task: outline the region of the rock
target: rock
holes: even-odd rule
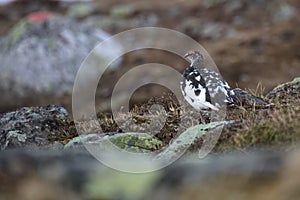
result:
[[[80,148],[84,146],[85,145],[95,145],[99,144],[102,139],[103,139],[104,135],[102,134],[86,134],[88,135],[83,135],[72,138],[64,147],[66,149]]]
[[[150,173],[135,174],[119,172],[103,165],[85,151],[46,151],[40,152],[19,150],[15,151],[8,150],[0,153],[0,180],[1,188],[0,199],[7,199],[41,199],[146,199],[189,199],[199,197],[206,199],[231,199],[235,197],[239,199],[264,199],[270,200],[291,199],[298,199],[300,182],[297,176],[300,167],[299,156],[299,151],[282,153],[270,152],[258,152],[236,153],[220,156],[211,156],[200,160],[194,155],[184,158],[161,170]]]
[[[74,153],[75,152],[70,153],[65,151],[38,151],[8,150],[0,153],[0,174],[1,180],[0,199],[16,199],[19,197],[25,199],[56,199],[61,200],[65,199],[70,200],[76,200],[83,199],[83,196],[79,197],[79,191],[83,188],[84,184],[87,180],[87,175],[91,172],[90,169],[100,168],[97,161],[85,151]],[[6,175],[11,176],[11,180],[6,179]],[[8,173],[5,175],[1,173]]]
[[[269,92],[266,96],[267,99],[277,102],[284,103],[292,102],[296,100],[296,101],[300,99],[300,77],[296,78],[293,81],[289,82],[279,85]]]
[[[95,46],[102,41],[111,36],[98,28],[96,28],[95,21],[90,21],[77,22],[70,18],[56,15],[55,13],[43,12],[38,12],[30,15],[15,25],[8,35],[0,39],[0,57],[1,61],[0,68],[1,72],[0,77],[0,91],[2,94],[0,105],[0,110],[8,110],[20,106],[37,105],[55,103],[59,104],[64,103],[70,107],[70,98],[76,73],[84,59]],[[116,53],[120,46],[116,45],[107,50],[108,54],[113,55]],[[121,62],[116,62],[116,68]],[[99,55],[99,58],[103,57],[103,55]],[[98,56],[97,52],[94,53]]]
[[[236,197],[247,200],[254,199],[266,199],[266,194],[261,192],[264,188],[266,184],[272,187],[267,187],[275,193],[272,194],[273,199],[282,199],[280,198],[276,198],[275,194],[278,193],[275,189],[289,177],[280,177],[282,167],[285,165],[284,160],[284,155],[276,153],[256,152],[249,153],[248,155],[238,153],[228,154],[226,156],[217,158],[215,157],[210,157],[203,160],[189,159],[185,160],[182,165],[174,165],[165,169],[164,172],[160,178],[165,181],[157,183],[155,193],[150,197],[156,199],[162,196],[167,199],[189,199],[193,197],[200,197],[204,199],[224,199],[228,200]],[[285,193],[290,193],[287,189]]]
[[[218,122],[213,122],[206,124],[202,124],[194,126],[191,127],[182,133],[176,138],[173,139],[169,145],[165,148],[156,156],[155,160],[159,160],[168,161],[173,159],[177,157],[192,145],[195,141],[201,137],[206,134],[211,134],[213,133],[208,131],[213,131],[213,130],[221,132],[223,130],[217,129],[219,128],[223,128],[222,124],[223,125],[231,123],[230,121],[216,121]]]
[[[101,147],[101,143],[102,143],[108,140],[120,148],[127,151],[132,152],[142,152],[144,153],[154,151],[160,149],[162,146],[162,142],[159,140],[145,133],[118,133],[114,134],[112,132],[109,136],[109,134],[95,134],[81,135],[77,137],[74,138],[65,145],[65,149],[73,148],[77,147],[81,147],[84,145],[95,145]]]
[[[71,137],[68,132],[68,114],[65,108],[59,106],[51,105],[52,106],[38,107],[25,107],[19,110],[12,112],[7,113],[0,115],[0,149],[3,150],[24,147],[32,149],[35,148],[44,148],[61,149],[63,146],[57,141],[61,141],[64,138]],[[52,142],[56,141],[56,143]]]

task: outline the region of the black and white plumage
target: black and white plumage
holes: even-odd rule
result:
[[[234,94],[227,82],[222,79],[221,75],[204,67],[204,59],[202,55],[197,51],[191,51],[185,54],[185,58],[190,59],[191,65],[185,69],[180,83],[181,87],[182,93],[187,102],[197,110],[208,110],[206,109],[218,110],[224,105],[233,105],[234,102],[232,97]]]

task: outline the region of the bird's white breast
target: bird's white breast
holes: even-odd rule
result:
[[[206,88],[200,85],[196,88],[192,85],[191,81],[185,80],[185,88],[181,88],[183,89],[182,94],[183,92],[184,97],[188,102],[188,103],[196,109],[198,110],[209,109],[218,110],[218,108],[210,103],[211,102],[206,101]],[[199,95],[196,95],[195,91],[200,91]],[[200,79],[200,76],[199,77]]]

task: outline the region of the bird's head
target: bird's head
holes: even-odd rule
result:
[[[203,63],[204,59],[202,54],[197,51],[190,51],[183,56],[188,59],[189,59],[192,64],[196,62],[196,61],[200,61],[198,62]]]

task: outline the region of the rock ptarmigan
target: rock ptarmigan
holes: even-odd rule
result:
[[[181,82],[180,82],[182,94],[189,104],[197,110],[209,110],[209,109],[217,111],[222,107],[226,105],[230,106],[234,104],[233,98],[234,92],[230,87],[226,81],[224,81],[220,74],[216,72],[212,71],[208,69],[204,66],[204,59],[202,54],[197,51],[189,51],[184,57],[190,60],[191,64],[190,66],[186,68],[183,74]]]

